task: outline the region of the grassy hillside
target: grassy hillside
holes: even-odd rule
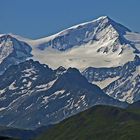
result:
[[[127,111],[128,110],[132,112],[140,115],[140,101],[136,101],[138,102],[135,102],[127,107]]]
[[[140,139],[140,115],[132,112],[132,111],[125,110],[118,108],[107,106],[97,106],[90,109],[76,115],[68,119],[67,119],[56,125],[50,129],[45,133],[38,137],[36,140],[136,140]]]
[[[20,139],[12,138],[8,137],[0,136],[0,140],[18,140]]]
[[[23,139],[26,140],[33,136],[35,132],[34,132],[30,130],[26,130],[15,128],[3,126],[0,126],[0,136],[2,137],[3,136],[11,138]],[[0,140],[2,139],[1,137]]]
[[[33,138],[37,137],[37,135],[40,135],[38,134],[42,133],[48,129],[49,129],[50,126],[43,126],[39,128],[38,128],[35,130],[27,130],[16,128],[8,127],[4,126],[0,126],[0,140],[2,139],[2,135],[4,139],[5,137],[13,138],[17,138],[19,140],[31,140]],[[5,138],[7,139],[9,138]]]

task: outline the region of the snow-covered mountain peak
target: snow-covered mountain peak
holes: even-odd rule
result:
[[[103,16],[101,16],[95,20],[100,20],[109,19],[109,17],[105,15]]]
[[[48,37],[36,40],[28,41],[26,42],[29,44],[34,47],[32,52],[33,56],[33,59],[37,60],[43,63],[49,64],[52,68],[57,68],[61,65],[67,68],[70,67],[75,67],[81,70],[82,70],[90,66],[99,67],[110,67],[119,66],[124,64],[129,61],[133,61],[135,56],[135,52],[139,52],[137,48],[134,43],[130,40],[126,38],[126,34],[128,33],[132,33],[129,29],[118,23],[113,20],[107,16],[103,16],[99,18],[91,21],[73,26],[58,33]]]
[[[24,38],[20,36],[11,34],[11,36],[16,39],[20,42],[25,42],[31,46],[32,50],[31,54],[33,55],[33,59],[41,62],[42,63],[50,65],[53,69],[59,68],[60,64],[66,68],[71,67],[75,67],[81,70],[83,70],[90,66],[97,67],[113,67],[120,66],[130,61],[134,60],[136,54],[138,55],[140,49],[139,40],[139,35],[133,34],[129,29],[118,23],[113,20],[107,16],[102,16],[97,19],[84,23],[76,25],[48,37],[43,38],[35,40]],[[133,41],[136,36],[137,38],[136,42]]]
[[[32,56],[31,53],[32,48],[31,50],[31,48],[26,42],[20,41],[11,35],[9,34],[3,34],[1,35],[0,36],[0,73],[1,73],[8,67],[11,65],[18,64],[20,62],[25,61],[28,57]]]
[[[58,33],[54,35],[44,38],[36,40],[32,41],[34,40],[28,42],[30,45],[35,46],[42,50],[46,49],[46,48],[50,47],[57,50],[62,51],[68,50],[75,47],[84,45],[90,42],[94,43],[97,42],[101,45],[107,44],[108,42],[113,40],[114,43],[117,40],[119,40],[121,44],[126,43],[123,37],[123,36],[126,32],[130,32],[131,31],[122,25],[114,21],[110,18],[107,16],[102,16],[97,19],[87,22],[73,26]]]
[[[116,22],[109,17],[107,16],[102,16],[94,20],[76,25],[73,26],[69,28],[59,32],[53,35],[39,39],[33,40],[21,37],[22,36],[14,35],[13,34],[11,35],[19,40],[27,42],[30,46],[34,46],[39,48],[43,50],[46,48],[51,47],[58,50],[63,51],[67,50],[76,46],[80,46],[91,41],[95,41],[94,42],[98,40],[98,41],[105,36],[109,38],[108,40],[113,38],[118,37],[121,35],[123,35],[127,32],[130,32],[130,30],[122,25]],[[105,39],[106,41],[106,38]]]
[[[13,52],[13,43],[11,39],[11,36],[7,35],[1,35],[0,40],[0,63],[10,54]]]

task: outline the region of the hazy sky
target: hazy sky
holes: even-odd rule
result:
[[[57,32],[76,24],[82,23],[83,22],[92,20],[98,17],[103,15],[107,15],[111,18],[120,23],[130,28],[131,30],[140,32],[140,0],[0,0],[0,33],[12,33],[21,35],[26,37],[33,38],[37,38],[50,35]]]

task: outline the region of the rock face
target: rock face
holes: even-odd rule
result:
[[[0,82],[0,124],[15,127],[25,128],[29,128],[33,129],[43,125],[47,125],[58,122],[72,115],[82,111],[92,106],[99,104],[111,105],[115,106],[124,107],[128,104],[126,104],[118,101],[110,97],[103,92],[98,86],[90,84],[84,76],[82,76],[78,70],[74,68],[70,68],[66,70],[61,67],[56,70],[52,70],[46,65],[40,64],[39,62],[35,62],[31,60],[29,60],[14,66],[9,67],[2,76],[0,76],[1,81]]]
[[[91,41],[100,41],[100,45],[103,44],[108,41],[113,40],[114,43],[107,47],[99,47],[99,48],[98,52],[102,51],[103,53],[107,53],[110,51],[114,52],[118,50],[117,45],[122,44],[127,44],[127,42],[123,37],[123,33],[124,35],[126,31],[130,32],[130,30],[120,24],[117,23],[108,17],[106,16],[102,17],[101,17],[93,21],[81,24],[75,26],[65,30],[49,38],[46,38],[46,41],[43,46],[43,42],[41,43],[40,44],[39,48],[42,49],[44,49],[48,47],[51,47],[58,50],[63,51],[67,50],[76,46],[80,46],[87,43]]]
[[[103,87],[104,92],[112,97],[121,101],[127,101],[128,103],[132,103],[136,101],[140,100],[140,73],[139,69],[140,65],[140,59],[137,55],[137,57],[135,57],[134,61],[126,63],[125,65],[117,67],[109,68],[93,68],[91,67],[86,69],[83,73],[83,74],[88,80],[88,81],[96,84]],[[104,87],[105,86],[107,87]]]
[[[0,73],[2,73],[11,65],[17,64],[24,61],[29,57],[32,56],[31,53],[31,47],[26,43],[18,40],[9,35],[4,35],[0,36]]]

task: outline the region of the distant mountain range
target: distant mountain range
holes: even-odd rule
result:
[[[114,21],[106,15],[95,20],[74,26],[51,36],[35,40],[24,38],[20,36],[11,34],[1,34],[0,37],[0,110],[0,125],[5,125],[9,127],[14,127],[30,129],[34,129],[44,125],[48,125],[57,123],[69,117],[96,105],[109,105],[124,108],[132,103],[140,100],[140,34],[133,32],[124,26]]]
[[[137,55],[134,60],[127,63],[121,66],[116,67],[104,68],[98,68],[90,67],[85,70],[82,74],[87,78],[89,82],[97,85],[101,88],[102,88],[104,92],[112,97],[121,101],[127,101],[128,103],[132,103],[137,101],[140,100],[140,59]]]
[[[84,110],[94,105],[100,104],[116,106],[124,107],[128,105],[127,104],[116,100],[112,98],[107,95],[97,86],[89,83],[85,77],[81,75],[79,71],[74,68],[70,68],[66,70],[61,67],[55,70],[50,69],[47,65],[41,64],[38,62],[34,62],[33,60],[29,60],[14,66],[9,67],[2,76],[0,76],[1,81],[0,82],[0,88],[1,92],[0,97],[0,124],[10,126],[12,127],[27,128],[33,129],[41,126],[45,124],[46,125],[56,123],[68,117]]]

